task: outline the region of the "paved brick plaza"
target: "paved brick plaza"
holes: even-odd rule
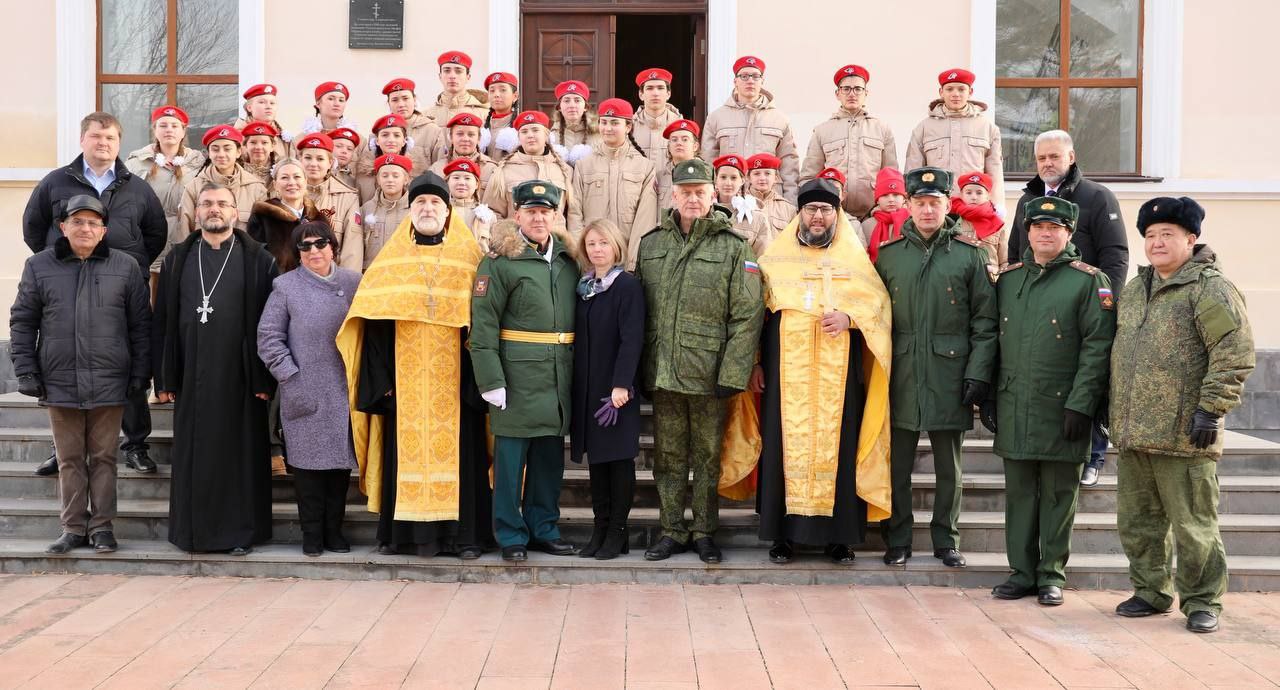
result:
[[[1030,600],[997,603],[985,590],[922,587],[598,585],[565,587],[261,579],[43,575],[0,577],[0,687],[84,688],[223,687],[660,688],[829,688],[878,686],[955,688],[1142,687],[1275,687],[1280,678],[1280,595],[1228,593],[1222,631],[1214,636],[1184,632],[1180,614],[1130,621],[1108,613],[1127,594],[1113,591],[1068,592],[1066,606],[1046,611]]]

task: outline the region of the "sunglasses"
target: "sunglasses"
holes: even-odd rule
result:
[[[313,249],[320,250],[327,248],[330,244],[330,240],[324,238],[320,238],[315,240],[299,242],[296,247],[300,253],[307,253]]]

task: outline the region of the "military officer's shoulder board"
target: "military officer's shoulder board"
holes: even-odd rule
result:
[[[889,246],[899,242],[905,239],[905,235],[900,235],[896,237],[882,242],[879,246],[882,248]]]
[[[983,249],[981,242],[976,238],[961,234],[957,234],[952,237],[956,240],[976,248]]]
[[[1077,270],[1090,275],[1094,275],[1098,273],[1100,269],[1082,261],[1077,260],[1070,263],[1071,267]]]
[[[1016,270],[1020,268],[1024,265],[1022,261],[1007,265],[1004,269],[999,271],[999,274],[1004,274]]]

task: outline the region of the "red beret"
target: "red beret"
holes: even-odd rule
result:
[[[557,101],[568,94],[575,94],[580,96],[585,100],[589,100],[590,94],[590,90],[586,83],[576,80],[569,80],[561,82],[556,86],[554,94]]]
[[[389,127],[399,127],[408,132],[408,126],[405,120],[401,116],[394,114],[388,114],[375,121],[372,127],[372,132],[376,134],[382,129]]]
[[[763,75],[766,66],[764,61],[757,57],[748,55],[739,58],[733,65],[733,72],[736,76],[744,67],[753,67],[759,69]]]
[[[251,136],[259,136],[278,137],[279,133],[274,126],[265,122],[255,121],[247,124],[240,130],[243,137],[247,138]]]
[[[392,80],[385,85],[382,90],[382,94],[389,95],[395,91],[403,90],[414,91],[416,86],[413,80],[406,78],[398,78]]]
[[[179,120],[185,125],[189,124],[189,118],[186,112],[176,106],[168,105],[156,108],[151,115],[151,123],[162,117],[173,117]]]
[[[598,108],[598,116],[605,117],[631,118],[634,114],[634,110],[630,103],[622,99],[616,98],[610,98],[601,102]]]
[[[518,79],[514,74],[503,72],[494,72],[486,77],[484,81],[484,86],[487,90],[493,83],[506,83],[512,86],[513,89],[518,89]]]
[[[299,152],[305,149],[314,148],[323,149],[332,153],[333,149],[333,142],[327,135],[319,133],[314,133],[302,137],[296,142],[296,147]]]
[[[876,178],[874,195],[876,200],[888,194],[895,194],[906,195],[904,178],[902,173],[898,169],[890,167],[885,167],[878,171]]]
[[[243,93],[243,99],[248,100],[261,95],[277,95],[277,89],[273,84],[257,84],[250,87]]]
[[[841,81],[845,78],[854,76],[861,77],[865,82],[869,82],[870,76],[867,69],[859,65],[854,64],[850,64],[842,67],[835,73],[834,78],[835,85],[839,86]]]
[[[700,128],[698,124],[691,120],[681,119],[672,122],[663,130],[663,138],[670,138],[671,134],[677,131],[691,131],[695,139],[700,138]]]
[[[473,114],[467,112],[463,112],[456,115],[448,121],[446,128],[451,128],[455,126],[464,126],[483,127],[483,121]]]
[[[518,129],[529,124],[538,124],[546,128],[550,128],[550,121],[547,115],[540,111],[529,110],[521,112],[511,124]]]
[[[314,95],[316,101],[320,100],[322,96],[330,92],[338,92],[343,94],[346,98],[350,99],[350,94],[348,88],[340,82],[330,81],[322,83],[315,88]]]
[[[671,72],[662,68],[655,67],[644,70],[637,74],[635,81],[638,87],[643,87],[646,82],[656,80],[662,81],[668,84],[672,83],[673,79]]]
[[[759,153],[752,156],[747,159],[747,170],[769,169],[778,170],[781,165],[781,159],[776,156],[765,153]]]
[[[438,59],[438,65],[442,66],[449,63],[462,65],[469,71],[472,65],[472,59],[466,53],[459,51],[449,51],[440,55]]]
[[[971,86],[973,85],[976,76],[970,71],[958,68],[943,71],[937,78],[941,87],[949,83],[958,82]]]
[[[981,186],[989,192],[992,190],[992,179],[989,175],[979,171],[971,171],[963,174],[958,177],[958,187],[962,189],[966,185],[976,184]]]
[[[835,180],[843,187],[847,185],[847,179],[844,173],[835,168],[828,167],[819,172],[817,178]]]
[[[375,159],[374,166],[375,172],[385,165],[395,165],[401,167],[407,172],[412,172],[413,166],[411,159],[407,156],[396,154],[385,154]]]
[[[345,127],[341,127],[324,133],[333,140],[344,139],[352,142],[357,148],[360,144],[362,138],[352,129]]]
[[[736,168],[741,172],[745,173],[745,163],[741,157],[733,154],[720,156],[713,161],[713,169],[718,169],[726,166]]]
[[[478,179],[479,177],[477,166],[474,161],[463,158],[460,158],[449,161],[443,169],[444,176],[447,177],[454,172],[466,172],[471,174]]]
[[[202,145],[207,148],[211,143],[217,140],[222,139],[233,141],[239,145],[243,144],[244,138],[241,132],[233,126],[227,125],[212,128],[207,131],[202,138]]]

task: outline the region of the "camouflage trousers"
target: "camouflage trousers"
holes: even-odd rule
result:
[[[720,450],[727,410],[727,401],[713,396],[688,395],[659,390],[653,393],[653,413],[655,444],[654,475],[660,501],[660,519],[662,534],[682,544],[706,536],[712,536],[718,526],[718,484],[720,477]],[[691,504],[693,520],[690,524],[684,516],[687,498]],[[691,499],[689,476],[691,469],[693,474]]]
[[[1216,462],[1211,458],[1190,458],[1160,455],[1121,449],[1119,460],[1117,508],[1119,536],[1130,565],[1130,578],[1137,597],[1160,609],[1170,608],[1176,588],[1182,612],[1187,615],[1197,611],[1220,613],[1222,596],[1229,584],[1225,552],[1218,525],[1219,488]],[[1172,577],[1175,550],[1177,558],[1176,580]]]

